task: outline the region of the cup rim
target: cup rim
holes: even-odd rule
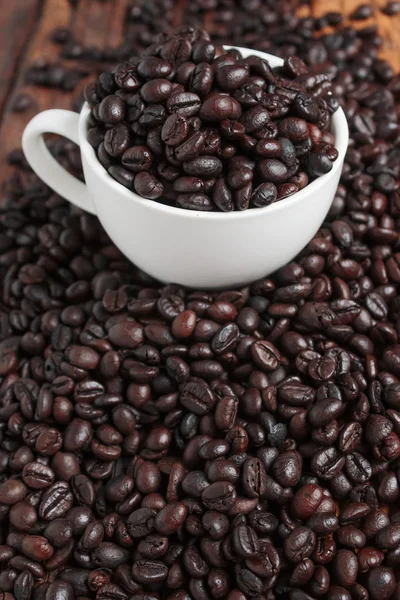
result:
[[[315,201],[318,201],[318,192],[323,193],[324,187],[342,168],[349,141],[349,131],[347,122],[344,112],[341,106],[332,116],[332,126],[335,130],[335,147],[338,151],[338,157],[329,173],[321,176],[310,183],[306,187],[281,201],[277,202],[265,207],[248,209],[243,211],[234,210],[229,212],[205,211],[195,211],[167,205],[143,197],[125,187],[112,178],[97,158],[94,148],[89,143],[87,137],[87,123],[90,112],[90,106],[85,102],[80,113],[79,128],[80,149],[85,156],[86,161],[104,183],[114,188],[116,193],[121,194],[131,201],[137,202],[143,207],[170,215],[190,219],[229,221],[233,220],[255,218],[285,210],[302,201],[311,195],[315,194]],[[272,62],[284,64],[281,58],[267,53],[243,47],[226,45],[225,49],[235,49],[257,55]]]

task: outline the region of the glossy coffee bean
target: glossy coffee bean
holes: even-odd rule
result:
[[[376,57],[379,39],[376,29],[342,29],[340,13],[300,19],[292,6],[268,6],[266,19],[261,4],[214,6],[216,45],[191,25],[151,44],[170,18],[168,2],[128,8],[129,45],[104,50],[66,44],[62,51],[95,63],[102,53],[101,76],[85,93],[92,110],[88,136],[102,163],[132,190],[135,176],[146,171],[166,188],[161,200],[172,204],[177,196],[203,194],[214,210],[228,211],[265,204],[276,186],[276,201],[290,192],[290,184],[301,188],[335,158],[334,137],[325,129],[339,102],[326,91],[331,88],[346,112],[351,138],[340,185],[327,220],[297,258],[271,275],[236,290],[188,290],[176,284],[161,285],[128,264],[104,233],[96,218],[72,209],[28,170],[18,152],[9,157],[17,172],[6,184],[0,219],[0,515],[2,524],[0,589],[6,600],[97,598],[122,600],[287,598],[371,599],[398,598],[399,522],[400,351],[398,343],[400,307],[396,292],[400,277],[398,243],[398,80],[391,67]],[[215,90],[241,105],[238,117],[205,122],[199,117],[201,106],[211,101]],[[230,42],[264,49],[287,58],[282,69],[272,71],[265,61],[224,53],[220,45]],[[220,161],[223,170],[214,178],[186,174],[180,164],[207,156]],[[49,142],[56,157],[78,176],[78,151],[63,141]],[[287,182],[260,181],[259,162],[277,160],[288,170]],[[64,66],[38,69],[51,85],[68,85]],[[203,19],[205,4],[195,1],[182,10],[185,21]],[[162,138],[163,126],[169,125],[180,142],[170,146]],[[102,64],[122,62],[111,74]],[[143,56],[131,59],[150,43]],[[65,41],[65,31],[52,38]]]
[[[166,34],[157,48],[153,44],[145,56],[118,65],[113,73],[102,72],[96,83],[87,86],[86,97],[92,108],[92,123],[88,135],[101,163],[120,184],[146,198],[162,201],[165,191],[172,205],[188,210],[227,211],[267,206],[277,199],[281,200],[295,193],[313,179],[329,171],[337,157],[333,136],[327,131],[329,110],[333,113],[338,107],[338,101],[327,95],[332,85],[325,74],[308,74],[306,64],[298,57],[291,56],[286,69],[290,80],[282,79],[276,88],[276,76],[267,61],[253,55],[245,59],[228,52],[217,53],[214,45],[207,40],[194,42],[189,31],[182,31],[178,35]],[[255,155],[257,177],[254,183],[252,174],[244,164],[241,169],[229,169],[228,162],[244,153]],[[382,180],[379,189],[386,190],[383,174],[377,174]],[[198,179],[200,183],[189,182],[189,178]]]

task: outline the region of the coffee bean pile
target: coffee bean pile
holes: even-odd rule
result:
[[[329,74],[311,74],[300,57],[287,58],[282,69],[272,70],[268,62],[255,56],[243,59],[237,51],[227,52],[211,43],[206,31],[185,27],[170,35],[162,34],[143,56],[118,65],[113,73],[105,72],[85,89],[85,97],[92,109],[88,133],[88,140],[96,150],[99,161],[118,182],[145,198],[168,202],[173,206],[191,210],[212,211],[228,211],[267,206],[304,188],[309,181],[329,172],[338,156],[333,135],[329,132],[330,116],[339,106],[333,95],[328,95],[332,85]]]
[[[374,30],[339,29],[318,39],[307,34],[317,29],[316,19],[298,20],[295,40],[282,33],[281,54],[293,43],[301,57],[324,55],[333,76],[333,90],[346,111],[352,135],[342,180],[326,223],[297,259],[274,274],[242,289],[208,293],[157,283],[128,263],[104,233],[97,219],[64,202],[30,172],[18,151],[9,158],[18,167],[5,188],[0,210],[0,586],[3,600],[74,600],[79,597],[100,600],[287,600],[400,600],[400,303],[398,291],[400,280],[400,130],[399,123],[400,77],[376,56],[380,41]],[[53,142],[52,151],[73,173],[79,170],[79,156],[72,143]],[[320,68],[315,58],[310,69]]]

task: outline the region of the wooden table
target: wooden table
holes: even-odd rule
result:
[[[132,4],[132,0],[110,0],[103,2],[96,0],[80,0],[76,6],[68,0],[5,0],[0,3],[0,181],[4,180],[10,169],[6,162],[6,156],[9,151],[19,146],[22,132],[26,124],[34,114],[47,108],[71,108],[71,94],[55,89],[49,89],[26,85],[26,71],[35,60],[45,56],[47,60],[57,60],[60,48],[50,40],[50,33],[57,27],[71,28],[74,36],[86,45],[109,46],[117,46],[123,35],[124,17],[128,6]],[[366,21],[359,22],[358,26],[364,26],[371,23],[377,23],[384,42],[381,54],[393,64],[396,69],[400,71],[400,15],[390,18],[380,12],[379,7],[386,5],[386,0],[372,0],[375,10],[374,17]],[[300,11],[302,15],[312,14],[318,16],[329,10],[339,11],[348,16],[363,0],[311,0],[310,5],[301,7]],[[34,105],[22,113],[13,112],[12,108],[17,94],[28,92],[34,99]],[[178,0],[177,20],[184,3],[191,0]],[[74,61],[65,61],[68,66],[74,66]]]

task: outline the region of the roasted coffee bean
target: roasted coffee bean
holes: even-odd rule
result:
[[[165,60],[155,57],[150,56],[146,56],[141,59],[137,66],[137,71],[139,76],[145,79],[155,79],[159,77],[166,77],[170,75],[172,71],[172,65]]]
[[[174,205],[188,210],[244,210],[250,207],[261,207],[292,194],[308,183],[308,175],[312,178],[327,172],[337,158],[332,136],[326,132],[328,109],[327,97],[332,113],[339,104],[326,95],[332,85],[324,74],[311,75],[296,67],[287,69],[294,81],[282,84],[286,92],[279,94],[277,90],[266,93],[268,85],[275,85],[275,76],[267,61],[255,56],[238,60],[230,53],[216,54],[214,45],[206,41],[197,43],[196,58],[190,59],[191,40],[166,34],[159,47],[151,46],[148,54],[135,61],[122,63],[116,67],[114,74],[102,73],[95,84],[89,84],[85,95],[92,108],[93,125],[100,120],[108,127],[92,126],[89,130],[89,138],[101,162],[118,182],[141,195],[154,200],[161,198],[168,189],[168,184],[187,175],[211,182],[206,190],[203,184],[198,189],[183,183],[174,188],[171,198]],[[249,151],[256,147],[262,159],[258,167],[261,177],[252,203],[251,173],[243,170],[224,170],[225,166],[216,155],[227,161],[240,151]],[[295,156],[304,157],[305,172],[300,186],[293,180],[275,190],[273,183],[279,184],[299,174],[300,164]],[[185,197],[181,194],[201,194],[208,191],[214,203],[207,202],[204,196]],[[324,105],[321,109],[317,100],[310,95],[311,89]],[[305,65],[299,57],[292,57],[292,63]],[[294,112],[299,116],[288,116],[293,99]],[[221,137],[232,143],[221,148]],[[202,123],[212,123],[212,128],[201,128]],[[212,166],[210,160],[212,156],[219,162]],[[273,140],[279,133],[283,136],[280,141]],[[137,138],[136,145],[130,146],[132,138]],[[278,119],[279,125],[271,121],[271,117]],[[145,134],[147,146],[141,144]],[[136,179],[130,172],[138,173]]]
[[[39,514],[42,519],[50,521],[54,519],[62,516],[71,508],[73,501],[73,496],[67,483],[61,481],[53,484],[45,490],[41,498],[41,501],[39,507]]]
[[[251,498],[257,497],[264,494],[267,485],[265,468],[260,460],[248,458],[243,464],[242,473],[242,482],[244,491],[247,496]]]
[[[215,398],[213,393],[207,384],[200,379],[194,379],[186,383],[183,386],[180,393],[180,399],[182,404],[190,411],[200,416],[205,414],[211,410],[215,403]]]
[[[285,555],[291,562],[298,563],[311,555],[314,549],[316,542],[316,537],[312,530],[304,526],[300,526],[293,529],[286,539],[284,541],[284,551]]]
[[[378,566],[370,570],[367,576],[366,586],[371,598],[375,600],[379,598],[388,599],[394,593],[396,586],[396,579],[392,569],[385,567]]]
[[[305,520],[312,516],[321,503],[323,496],[323,490],[318,486],[314,484],[306,484],[297,490],[291,503],[291,509],[295,517],[301,520]]]
[[[302,459],[299,453],[292,450],[280,453],[272,465],[271,473],[277,482],[284,487],[293,487],[300,481],[302,466]]]
[[[241,113],[241,108],[239,103],[233,98],[228,95],[215,93],[204,101],[200,109],[199,115],[203,120],[214,122],[222,121],[226,119],[230,119],[235,120],[239,118]]]
[[[23,500],[26,496],[28,492],[27,488],[22,481],[14,479],[9,480],[5,481],[0,485],[0,504],[8,505],[12,505]]]
[[[257,556],[259,551],[259,544],[257,536],[252,528],[244,525],[240,525],[237,527],[235,527],[232,533],[232,545],[236,555],[243,558],[247,558]]]
[[[262,579],[250,570],[245,568],[241,565],[237,564],[235,567],[236,577],[236,581],[238,586],[243,592],[249,596],[254,596],[261,593],[263,584]]]
[[[373,10],[371,6],[367,4],[361,4],[351,13],[350,18],[353,20],[363,20],[368,18],[373,15]]]
[[[186,174],[192,176],[198,177],[202,179],[209,180],[216,177],[221,173],[222,169],[222,165],[221,161],[217,157],[211,156],[202,156],[189,160],[183,163],[183,169]]]
[[[49,467],[38,462],[30,462],[25,465],[22,472],[22,478],[25,484],[29,487],[35,489],[43,489],[49,487],[54,481],[55,476],[53,470]]]
[[[23,531],[29,531],[36,523],[38,519],[35,509],[31,505],[26,502],[19,502],[11,507],[8,515],[10,522],[16,530]]]
[[[178,92],[173,92],[167,101],[167,108],[170,113],[177,113],[187,118],[189,118],[197,114],[199,110],[201,105],[201,101],[199,96],[192,92],[188,92],[180,91]]]
[[[137,193],[142,196],[146,198],[152,199],[156,199],[160,197],[163,193],[164,189],[163,185],[157,178],[146,171],[142,171],[135,176],[134,183],[134,188]]]
[[[236,494],[234,486],[228,482],[222,481],[213,483],[202,492],[201,498],[204,505],[208,510],[216,510],[220,512],[228,512],[234,504],[236,499]]]
[[[179,502],[170,504],[161,510],[157,515],[155,522],[155,528],[157,532],[163,535],[170,535],[174,533],[182,526],[187,514],[187,507],[182,503]]]
[[[156,104],[164,101],[171,95],[172,85],[170,81],[162,78],[158,78],[144,83],[140,89],[140,93],[143,100],[148,104]]]
[[[0,589],[8,600],[98,597],[141,600],[229,598],[396,599],[399,557],[398,472],[400,425],[400,353],[398,342],[400,308],[395,289],[400,280],[398,237],[398,75],[376,55],[381,40],[377,28],[343,29],[341,13],[300,18],[294,5],[192,2],[177,15],[167,1],[151,2],[127,8],[129,40],[113,49],[87,48],[60,31],[53,39],[64,41],[63,55],[92,65],[101,75],[85,91],[89,106],[88,139],[106,170],[130,190],[159,181],[164,190],[156,200],[188,208],[228,211],[267,206],[293,192],[330,169],[337,157],[329,116],[342,104],[349,124],[351,140],[337,193],[326,221],[299,256],[277,272],[238,290],[198,291],[157,283],[125,262],[93,216],[73,211],[32,174],[18,151],[9,156],[17,171],[6,184],[0,217],[0,514],[2,529]],[[225,43],[262,48],[286,58],[282,68],[272,70],[266,61],[222,50]],[[68,88],[70,72],[62,66],[34,66],[35,81]],[[50,142],[52,153],[76,175],[81,176],[77,152],[67,141]],[[271,160],[275,178],[277,166],[287,177],[275,184],[266,177]],[[189,24],[170,34],[157,34],[180,18]],[[215,43],[195,26],[207,17]],[[360,6],[355,15],[364,19],[372,9]],[[122,64],[104,73],[104,63]],[[230,116],[210,112],[214,105]],[[197,174],[185,173],[187,163]]]
[[[177,114],[173,114],[168,117],[163,126],[161,132],[161,138],[167,145],[171,146],[175,146],[181,144],[186,137],[189,131],[189,125],[187,119],[182,115]]]
[[[161,582],[165,580],[168,574],[168,568],[163,562],[154,560],[148,560],[144,559],[135,562],[132,567],[132,574],[135,580],[143,584],[149,584],[154,583]]]
[[[263,181],[269,182],[275,184],[282,183],[289,177],[288,170],[284,163],[279,160],[275,159],[264,159],[259,164],[259,173]]]
[[[98,108],[98,115],[99,119],[105,123],[113,124],[118,123],[124,120],[125,115],[126,111],[126,107],[124,101],[119,97],[112,94],[104,98],[101,102]]]
[[[356,554],[350,550],[342,549],[338,551],[336,556],[333,561],[333,573],[337,582],[345,587],[347,587],[356,583],[358,571],[358,563]]]
[[[120,123],[107,131],[104,137],[104,148],[109,155],[114,158],[117,158],[123,155],[128,148],[130,144],[130,133],[128,127],[124,124]]]
[[[146,146],[137,145],[128,148],[123,152],[122,156],[121,161],[126,170],[137,173],[149,170],[151,166],[153,161],[153,157],[151,153]]]
[[[143,537],[150,533],[154,530],[154,520],[157,512],[149,508],[139,508],[131,513],[128,520],[127,524],[130,535],[134,538],[138,538]]]
[[[266,206],[268,206],[274,202],[275,202],[278,196],[276,186],[270,182],[259,184],[259,186],[253,191],[251,198],[251,202],[252,206],[259,208]]]
[[[347,460],[333,447],[325,449],[318,450],[314,455],[311,461],[311,468],[314,473],[321,478],[329,480],[339,474]],[[359,476],[359,461],[351,459],[350,463],[350,467],[355,474],[356,478],[364,479],[364,468]]]
[[[366,542],[366,537],[364,533],[356,527],[349,525],[339,529],[336,535],[337,541],[344,546],[352,549],[355,548],[361,548],[365,546]]]
[[[94,549],[93,554],[93,561],[95,565],[112,569],[116,568],[127,561],[129,554],[128,550],[111,542],[102,542]]]
[[[218,69],[216,73],[216,77],[218,85],[222,90],[226,91],[230,91],[235,90],[239,88],[246,83],[249,76],[249,68],[244,65],[235,64],[233,65],[228,65],[222,66]]]
[[[35,535],[27,535],[23,537],[21,544],[21,550],[25,556],[32,560],[36,561],[41,562],[47,561],[53,555],[54,549],[44,537]]]
[[[176,205],[180,208],[183,208],[188,210],[209,211],[213,210],[213,203],[207,195],[198,193],[199,194],[183,194],[179,195],[176,201]]]

